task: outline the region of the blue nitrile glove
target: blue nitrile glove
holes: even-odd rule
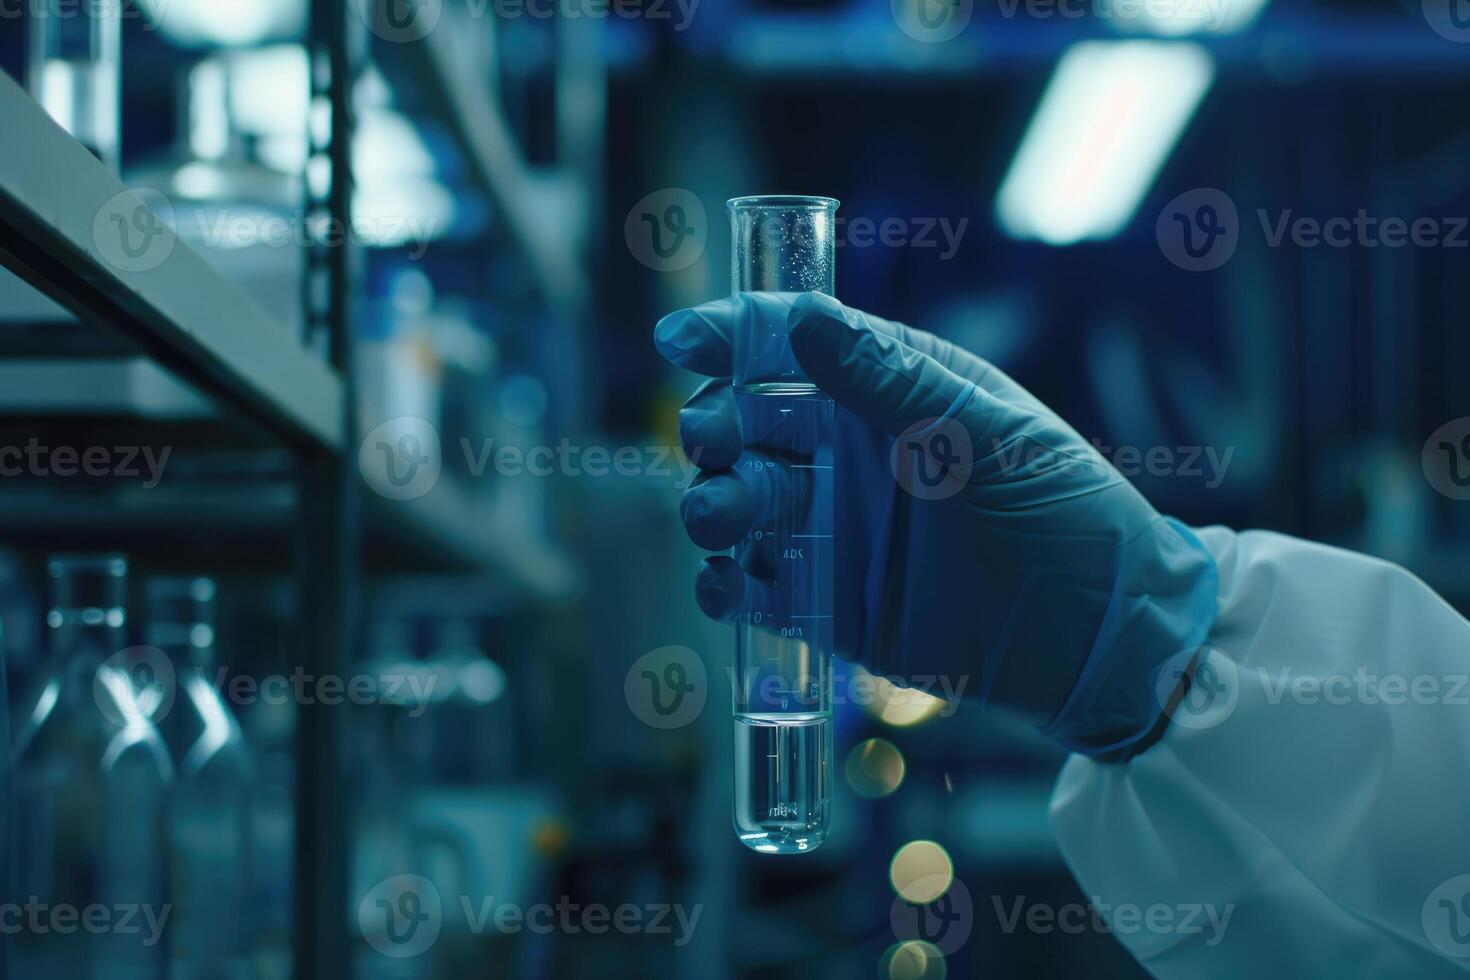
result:
[[[674,364],[714,378],[697,389],[680,414],[683,449],[702,469],[681,502],[684,521],[693,542],[712,551],[736,545],[761,509],[761,485],[736,464],[742,452],[740,422],[730,383],[733,335],[753,322],[788,322],[793,353],[808,377],[837,403],[835,477],[835,637],[838,653],[884,675],[948,677],[952,688],[966,678],[965,698],[1020,709],[1070,749],[1099,755],[1123,750],[1152,730],[1162,712],[1156,682],[1167,661],[1200,645],[1214,620],[1218,575],[1212,558],[1190,529],[1158,513],[1088,442],[1019,385],[981,358],[921,331],[852,310],[820,293],[748,293],[669,314],[655,327],[655,346]],[[707,615],[727,621],[742,612],[746,572],[729,556],[708,557],[696,583],[697,599]]]

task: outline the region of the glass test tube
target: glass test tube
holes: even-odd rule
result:
[[[833,613],[833,401],[812,384],[795,360],[784,323],[743,325],[734,338],[733,380],[745,449],[739,464],[769,489],[769,504],[734,554],[746,572],[746,600],[736,627],[734,694],[735,776],[733,823],[742,842],[761,853],[801,853],[819,846],[829,831],[833,772],[831,672]],[[835,200],[817,197],[765,196],[734,199],[727,203],[732,229],[732,290],[834,293]]]

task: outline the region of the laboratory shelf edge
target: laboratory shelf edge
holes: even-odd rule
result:
[[[132,337],[157,361],[295,445],[342,453],[344,446],[344,388],[339,374],[291,336],[245,293],[216,272],[162,223],[134,229],[150,236],[147,254],[134,264],[123,251],[117,261],[108,261],[98,228],[109,234],[113,221],[134,222],[149,206],[48,116],[12,78],[0,72],[0,115],[13,149],[0,155],[0,262],[84,320],[99,321]]]

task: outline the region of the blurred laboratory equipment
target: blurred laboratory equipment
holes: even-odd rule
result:
[[[0,639],[5,667],[3,678],[11,692],[21,693],[27,687],[25,680],[31,677],[44,658],[41,630],[41,596],[34,591],[28,577],[27,564],[19,551],[0,547]]]
[[[172,218],[175,232],[223,275],[246,290],[286,330],[296,336],[302,331],[300,284],[309,231],[303,211],[309,96],[307,53],[300,45],[281,44],[251,50],[219,52],[196,63],[183,75],[179,97],[187,127],[181,144],[164,156],[128,172],[128,183],[158,193],[143,198]]]
[[[734,692],[735,772],[734,822],[742,843],[765,853],[799,853],[816,847],[827,837],[830,820],[833,741],[831,688],[833,565],[833,401],[813,385],[796,362],[784,325],[743,325],[734,338],[734,382],[745,450],[738,465],[748,470],[752,480],[769,488],[769,512],[762,513],[734,554],[747,573],[746,602],[736,628]],[[836,201],[828,198],[765,196],[730,200],[733,291],[834,291]]]
[[[299,36],[306,18],[306,3],[301,0],[261,0],[245,5],[226,0],[140,0],[152,23],[179,46],[208,48],[215,45],[236,48],[247,48],[266,42]]]
[[[233,980],[248,977],[252,925],[250,893],[250,804],[254,774],[253,759],[237,722],[215,684],[215,581],[206,577],[154,577],[147,582],[147,617],[143,629],[147,644],[163,653],[174,674],[174,701],[155,716],[176,765],[176,781],[169,821],[173,911],[170,923],[172,976],[192,980]]]
[[[251,831],[249,850],[253,980],[283,980],[291,975],[291,930],[296,875],[293,862],[296,829],[294,799],[297,769],[294,739],[297,706],[290,698],[256,697],[241,706],[241,725],[255,765],[250,809]],[[258,678],[284,675],[296,657],[294,633],[298,623],[296,595],[288,582],[278,579],[253,590],[237,582],[229,595],[245,591],[241,608],[223,627],[222,635],[245,639],[253,655],[250,675]]]
[[[370,303],[353,353],[360,382],[359,417],[361,428],[367,433],[386,420],[402,417],[419,418],[434,426],[439,426],[442,391],[439,386],[440,360],[434,346],[431,326],[436,292],[426,273],[417,269],[401,269],[384,276],[382,298]]]
[[[67,934],[48,928],[22,929],[15,937],[13,962],[18,976],[98,977],[146,980],[167,975],[166,917],[168,910],[166,815],[174,774],[167,749],[151,718],[157,707],[159,667],[141,649],[126,647],[127,560],[120,555],[54,557],[47,561],[52,600],[47,615],[51,658],[14,738],[14,894],[38,905],[82,911],[100,907],[107,916],[121,916],[130,907],[141,920],[137,930],[86,928]]]
[[[10,775],[11,761],[9,752],[0,753],[0,894],[13,895],[10,871],[11,862],[8,845],[10,838],[10,816],[13,805],[12,801]],[[5,645],[10,642],[9,632],[0,625],[0,732],[9,737],[9,694],[6,680]],[[0,936],[0,974],[9,975],[10,936]],[[12,556],[0,552],[0,582],[4,581],[3,570]]]
[[[121,12],[124,4],[108,2],[80,5],[61,0],[40,0],[27,8],[32,12],[28,42],[29,85],[32,96],[66,130],[111,169],[118,168],[121,65]]]

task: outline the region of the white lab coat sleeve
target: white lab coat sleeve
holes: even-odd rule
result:
[[[1062,769],[1051,803],[1051,821],[1068,865],[1112,932],[1150,972],[1160,977],[1464,977],[1470,961],[1470,624],[1420,580],[1394,564],[1277,534],[1211,528],[1198,532],[1217,560],[1221,582],[1217,620],[1209,636],[1213,705],[1190,716],[1176,710],[1163,738],[1126,763],[1112,765],[1073,755]]]

